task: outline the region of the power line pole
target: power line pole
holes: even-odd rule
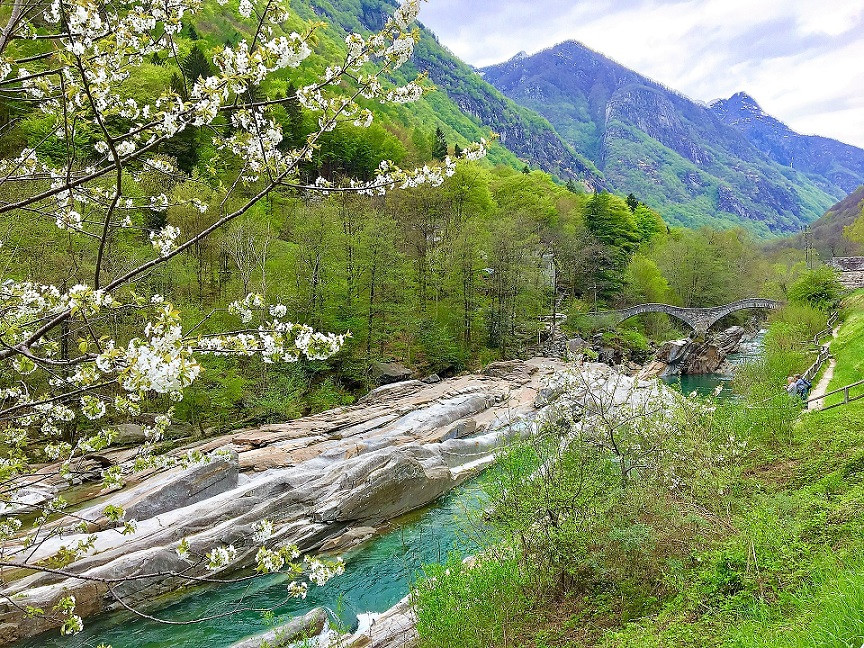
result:
[[[805,261],[808,270],[812,270],[814,265],[814,254],[812,236],[812,232],[809,224],[804,230]]]

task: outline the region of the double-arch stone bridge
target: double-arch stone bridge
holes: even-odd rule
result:
[[[652,303],[642,304],[619,310],[598,312],[599,316],[614,318],[615,325],[636,316],[648,313],[663,313],[687,323],[697,334],[705,334],[717,321],[734,312],[749,309],[766,309],[771,310],[778,309],[783,306],[783,302],[760,298],[748,298],[725,305],[708,308],[684,308],[666,304]]]

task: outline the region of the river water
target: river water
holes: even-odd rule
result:
[[[283,622],[317,607],[325,607],[338,617],[347,630],[356,628],[359,614],[384,612],[404,597],[424,565],[443,562],[451,552],[461,556],[477,553],[478,545],[471,538],[470,513],[483,508],[484,496],[477,481],[461,486],[431,506],[412,513],[391,523],[386,533],[378,536],[343,556],[346,563],[345,573],[334,578],[324,587],[311,586],[307,598],[283,603],[288,579],[278,575],[261,577],[245,583],[198,589],[195,593],[155,613],[160,618],[178,621],[211,616],[240,608],[276,608],[277,621]],[[213,621],[181,626],[167,625],[121,612],[85,621],[85,631],[71,638],[62,636],[56,631],[16,644],[16,648],[95,648],[101,643],[117,648],[224,648],[241,639],[271,629],[260,612],[241,612]]]
[[[702,374],[675,376],[669,376],[663,379],[667,384],[687,394],[695,392],[699,395],[704,396],[711,395],[718,386],[722,386],[722,390],[719,395],[720,398],[729,398],[733,396],[732,388],[733,372],[728,373]],[[735,367],[757,358],[763,353],[765,330],[760,330],[754,338],[742,342],[737,352],[726,357],[726,364],[734,371]]]
[[[279,575],[261,577],[244,583],[201,588],[154,613],[162,619],[180,621],[211,616],[243,608],[275,608],[276,622],[283,622],[317,607],[326,607],[348,631],[357,627],[359,615],[384,612],[404,597],[424,565],[443,562],[452,553],[463,556],[475,553],[480,549],[469,533],[471,513],[483,508],[484,499],[480,484],[476,481],[460,487],[434,504],[392,522],[384,533],[343,555],[346,562],[345,573],[333,579],[323,588],[312,586],[306,599],[284,602],[288,579]],[[104,615],[87,621],[83,632],[71,638],[61,636],[56,631],[16,644],[14,648],[95,648],[102,643],[116,648],[226,648],[236,641],[271,628],[260,612],[240,611],[232,615],[206,622],[187,625],[168,625],[122,612]],[[732,374],[670,376],[665,382],[685,393],[709,394],[722,384],[721,397],[731,397]],[[726,359],[734,367],[761,354],[764,330]]]

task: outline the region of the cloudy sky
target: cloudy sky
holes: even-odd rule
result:
[[[680,91],[694,99],[708,101],[743,90],[755,98],[763,109],[802,133],[825,135],[864,148],[864,0],[431,0],[422,6],[420,18],[459,57],[477,67],[501,62],[524,50],[530,54],[568,39],[576,39],[624,65]]]

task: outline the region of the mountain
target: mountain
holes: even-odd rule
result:
[[[860,246],[850,241],[843,236],[843,231],[845,227],[850,225],[864,213],[864,184],[848,196],[827,210],[825,214],[811,224],[809,235],[810,243],[821,259],[829,259],[836,256],[854,256],[861,253]],[[792,238],[788,243],[800,249],[804,249],[805,243],[803,236],[799,234]]]
[[[830,140],[800,136],[758,110],[758,104],[741,96],[709,106],[692,100],[576,42],[569,41],[530,56],[520,55],[506,62],[481,69],[484,78],[510,98],[547,118],[568,145],[595,164],[610,186],[623,193],[631,192],[661,212],[668,221],[684,226],[744,226],[761,236],[793,232],[821,215],[831,205],[864,180],[864,165],[857,161],[864,152]],[[795,134],[795,139],[783,149],[783,135]]]
[[[490,130],[499,135],[498,144],[490,152],[491,162],[520,167],[527,163],[531,167],[540,168],[565,180],[572,178],[580,181],[589,189],[606,188],[603,176],[589,160],[575,151],[544,117],[506,97],[467,65],[441,45],[433,33],[421,25],[414,56],[396,75],[396,81],[405,81],[422,72],[426,72],[437,89],[406,109],[385,109],[384,119],[394,121],[401,127],[432,129],[442,126],[451,143],[465,144],[488,135]],[[343,38],[348,32],[378,30],[398,5],[395,0],[291,0],[291,7],[303,19],[327,21],[330,32],[339,32]]]
[[[834,187],[840,187],[847,193],[852,193],[860,186],[864,175],[864,150],[824,137],[800,135],[775,118],[765,113],[754,99],[744,92],[739,92],[728,99],[712,102],[710,106],[713,113],[725,123],[744,133],[749,140],[776,162],[796,169],[814,178],[825,178],[828,182],[822,187],[829,191]]]

